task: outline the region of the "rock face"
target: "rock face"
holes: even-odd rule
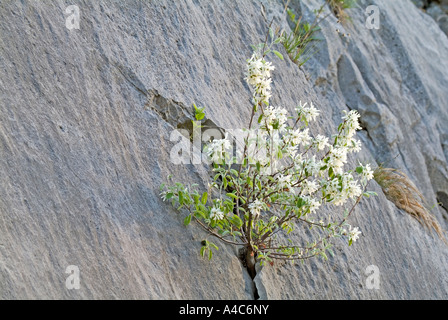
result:
[[[205,189],[209,176],[206,164],[175,165],[169,154],[176,141],[169,141],[173,130],[188,122],[192,115],[191,105],[207,106],[206,115],[211,123],[225,129],[246,127],[250,111],[250,91],[243,79],[244,62],[251,54],[250,44],[263,41],[267,26],[261,14],[259,1],[107,1],[1,2],[0,10],[0,177],[0,299],[251,299],[258,294],[263,299],[448,299],[448,246],[414,219],[387,200],[378,185],[371,181],[370,188],[378,192],[378,197],[363,200],[350,222],[362,229],[362,236],[350,249],[342,242],[335,242],[336,255],[327,261],[315,260],[296,265],[282,264],[260,268],[253,283],[239,260],[236,248],[222,245],[212,261],[200,259],[200,243],[206,236],[197,226],[183,227],[183,216],[159,198],[159,186],[171,173],[174,180],[198,184]],[[387,161],[387,166],[404,170],[434,207],[431,212],[446,230],[448,213],[439,203],[448,208],[448,39],[433,19],[416,8],[410,0],[359,0],[358,7],[348,10],[353,21],[340,26],[332,14],[322,24],[320,51],[300,69],[286,58],[284,62],[272,57],[275,67],[272,104],[284,106],[293,111],[299,100],[313,102],[322,112],[315,132],[329,133],[335,130],[344,109],[359,109],[364,129],[359,133],[365,146],[359,158],[375,165]],[[289,28],[281,1],[264,1],[268,17],[283,28]],[[309,19],[322,1],[308,0],[300,3],[291,0],[291,7]],[[374,4],[380,11],[380,29],[366,28],[366,6]],[[68,289],[65,281],[73,276],[65,271],[69,265],[79,267],[80,289]],[[67,7],[74,4],[80,8],[80,29],[69,29],[65,26],[72,13]],[[369,289],[371,269],[379,272],[379,289]]]
[[[444,33],[448,35],[448,1],[446,0],[429,1],[417,0],[412,0],[417,7],[422,9],[436,21],[440,28]]]

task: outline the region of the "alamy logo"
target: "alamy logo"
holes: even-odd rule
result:
[[[215,163],[231,163],[233,155],[235,163],[239,164],[243,163],[244,143],[245,139],[258,142],[254,145],[253,143],[246,151],[246,155],[253,159],[262,159],[270,150],[274,150],[281,144],[280,134],[278,130],[272,130],[272,141],[262,143],[264,136],[262,130],[226,129],[224,134],[217,128],[211,128],[201,131],[200,122],[195,121],[193,125],[192,135],[187,129],[177,129],[172,131],[170,137],[170,141],[175,143],[170,152],[170,159],[172,163],[177,165],[184,164],[199,164],[204,163],[208,164]]]
[[[379,268],[375,265],[368,265],[365,271],[365,275],[367,276],[366,281],[366,288],[369,289],[376,289],[376,290],[380,289],[380,275]]]
[[[370,15],[367,18],[366,23],[366,27],[369,29],[379,29],[380,27],[380,11],[377,5],[371,5],[366,8],[366,15]]]
[[[69,265],[66,269],[65,273],[70,274],[67,278],[66,281],[66,288],[70,290],[75,289],[77,290],[80,289],[80,271],[78,266],[73,265]]]
[[[66,28],[70,30],[75,29],[80,29],[80,11],[78,6],[74,5],[71,5],[66,8],[65,13],[69,15],[66,19]]]

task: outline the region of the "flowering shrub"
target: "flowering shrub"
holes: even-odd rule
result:
[[[360,165],[353,170],[345,170],[348,154],[360,152],[361,144],[355,137],[359,124],[359,114],[355,111],[345,112],[336,133],[329,137],[319,134],[313,137],[308,127],[321,113],[314,105],[300,102],[293,116],[289,116],[285,108],[270,105],[272,73],[276,68],[265,59],[277,40],[268,46],[264,44],[257,46],[251,58],[247,60],[246,81],[253,89],[253,107],[247,134],[244,138],[244,153],[238,157],[232,154],[232,143],[227,135],[224,139],[215,139],[205,147],[204,151],[213,163],[213,178],[207,191],[200,193],[195,185],[188,187],[180,183],[169,186],[161,185],[161,197],[188,213],[184,221],[186,226],[193,220],[209,233],[225,243],[244,247],[246,264],[250,273],[254,275],[256,261],[273,263],[273,259],[302,260],[317,256],[327,258],[326,251],[332,255],[330,238],[345,237],[350,245],[358,239],[361,232],[347,223],[347,219],[363,196],[371,196],[374,192],[363,192],[368,182],[374,176],[369,164]],[[296,230],[299,225],[316,232],[310,240],[310,232],[302,232],[304,243],[292,243],[288,235]],[[217,246],[206,239],[201,250],[201,256],[207,254],[210,259]],[[332,206],[335,212],[332,216],[324,217],[318,214],[320,208],[325,205]],[[336,210],[349,203],[349,209]]]

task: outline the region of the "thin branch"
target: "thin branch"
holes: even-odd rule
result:
[[[210,228],[204,224],[198,219],[193,215],[193,217],[198,224],[212,235],[216,237],[222,241],[229,244],[236,245],[241,245],[243,246],[247,244],[245,243],[241,243],[235,242],[225,239],[221,236],[216,233]]]

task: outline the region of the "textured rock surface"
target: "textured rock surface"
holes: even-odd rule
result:
[[[444,33],[448,35],[448,0],[432,1],[413,0],[413,2],[417,7],[422,9],[436,21],[440,28]]]
[[[4,2],[0,4],[0,177],[0,298],[59,299],[251,299],[254,295],[250,279],[238,259],[236,249],[222,245],[212,262],[202,260],[198,253],[204,234],[196,227],[183,228],[182,217],[159,199],[158,188],[170,173],[178,180],[206,185],[208,174],[205,165],[174,165],[170,160],[170,133],[188,119],[192,102],[207,107],[207,117],[221,128],[242,128],[250,112],[249,91],[242,74],[245,59],[251,55],[250,44],[260,42],[266,30],[258,1],[185,1],[150,1]],[[448,197],[448,60],[448,39],[431,17],[420,11],[408,0],[359,1],[359,7],[349,10],[354,22],[341,27],[331,15],[322,25],[323,42],[320,52],[301,69],[290,62],[275,60],[273,104],[280,104],[292,110],[299,100],[313,101],[323,112],[315,132],[331,133],[336,126],[344,109],[359,109],[365,129],[360,134],[365,146],[361,160],[384,162],[407,172],[432,205]],[[350,222],[360,227],[364,236],[352,247],[336,242],[336,256],[328,261],[313,260],[303,264],[265,267],[259,271],[255,281],[260,297],[267,299],[448,299],[448,247],[415,220],[388,201],[373,181],[371,187],[380,194],[374,200],[363,200]],[[68,30],[65,26],[66,6],[77,3],[81,11],[80,30]],[[276,17],[275,23],[288,28],[281,1],[264,1],[269,18]],[[381,12],[381,26],[378,30],[365,28],[365,7],[376,4]],[[65,269],[69,264],[80,267],[81,290],[67,290]],[[380,290],[367,290],[365,269],[375,264],[380,270]],[[446,229],[448,213],[436,205],[432,212]],[[310,17],[320,1],[303,1],[302,9]],[[301,6],[292,0],[291,6],[297,10]]]

